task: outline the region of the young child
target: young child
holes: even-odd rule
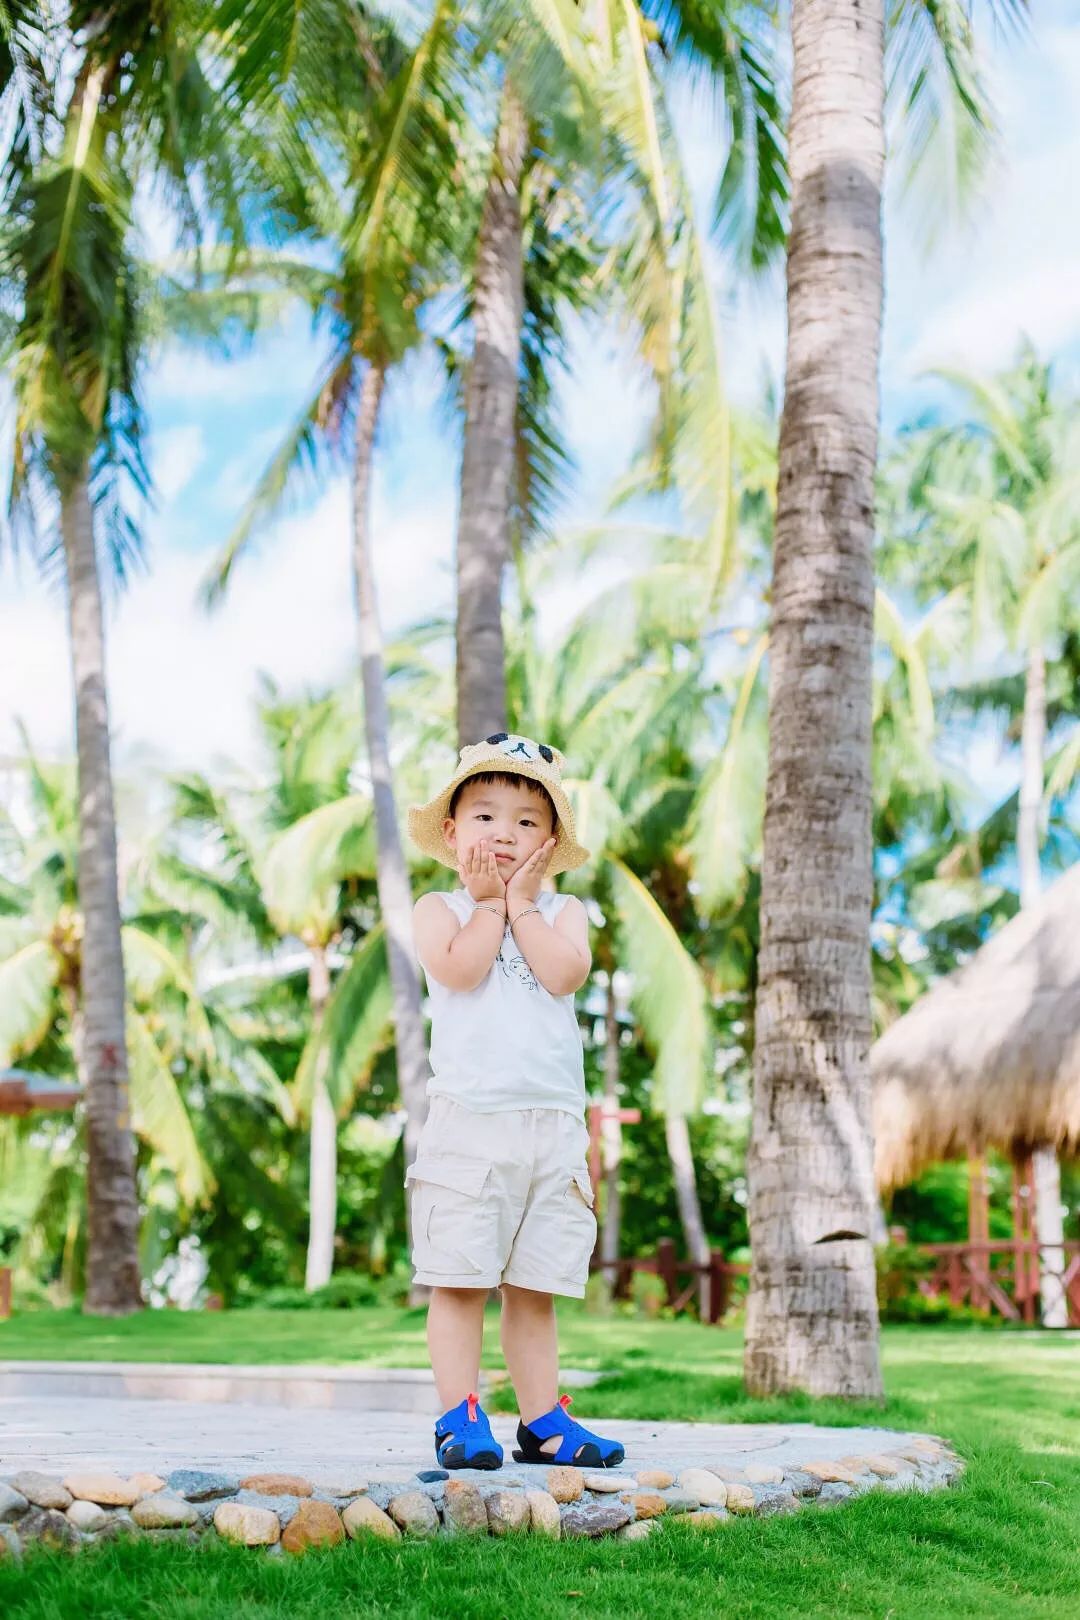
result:
[[[624,1459],[623,1446],[592,1433],[568,1417],[569,1397],[558,1398],[558,1347],[553,1295],[583,1297],[596,1230],[588,1168],[582,1047],[572,1000],[591,969],[586,910],[577,898],[540,890],[544,874],[577,868],[589,858],[575,838],[573,814],[561,781],[559,752],[521,736],[501,733],[463,749],[455,776],[429,804],[409,810],[409,833],[421,850],[457,871],[461,888],[422,896],[414,908],[416,947],[428,981],[432,1021],[430,1111],[406,1183],[410,1187],[415,1281],[433,1288],[428,1317],[428,1349],[444,1414],[435,1425],[436,1456],[442,1468],[498,1468],[504,1455],[477,1400],[485,1304],[491,1287],[501,1287],[501,1342],[521,1412],[514,1460],[614,1467]]]

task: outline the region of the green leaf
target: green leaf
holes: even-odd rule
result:
[[[269,914],[280,931],[300,933],[315,915],[321,916],[326,908],[328,891],[348,876],[375,877],[375,840],[371,798],[366,794],[353,794],[334,801],[298,819],[271,843],[263,861],[262,886]]]
[[[333,987],[324,1011],[321,1027],[313,1033],[305,1045],[292,1088],[299,1115],[309,1117],[316,1082],[324,1084],[339,1119],[347,1116],[357,1093],[369,1078],[373,1063],[390,1036],[392,999],[383,925],[379,924],[363,937]]]
[[[57,981],[60,963],[46,941],[34,941],[16,950],[0,963],[0,1065],[10,1064],[15,1058],[34,1049],[48,1033],[53,1017],[53,991]]]
[[[132,1124],[135,1131],[148,1142],[175,1176],[180,1193],[188,1203],[202,1202],[213,1189],[213,1178],[201,1155],[189,1115],[171,1069],[142,1016],[129,1007],[126,1015]]]
[[[622,861],[612,859],[610,865],[620,944],[620,965],[632,976],[631,1000],[656,1061],[654,1084],[657,1106],[664,1112],[689,1115],[701,1107],[711,1049],[705,985],[698,965],[645,885]]]

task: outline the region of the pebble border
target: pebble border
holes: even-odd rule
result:
[[[425,1470],[403,1480],[370,1482],[358,1475],[316,1482],[294,1474],[262,1473],[240,1477],[215,1470],[184,1468],[167,1475],[72,1472],[62,1479],[29,1469],[0,1478],[0,1557],[19,1557],[31,1542],[70,1552],[126,1534],[193,1543],[219,1538],[279,1555],[371,1536],[392,1540],[472,1533],[501,1536],[527,1532],[552,1538],[617,1536],[626,1540],[645,1539],[663,1518],[678,1515],[700,1530],[714,1530],[737,1516],[791,1514],[809,1505],[831,1506],[875,1489],[926,1492],[954,1484],[965,1464],[940,1438],[920,1437],[899,1448],[788,1467],[752,1463],[741,1469],[720,1464],[693,1468],[595,1471],[555,1465],[506,1468],[495,1472]]]

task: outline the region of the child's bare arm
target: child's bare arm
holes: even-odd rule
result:
[[[414,908],[414,931],[418,956],[427,974],[452,990],[467,991],[477,988],[489,971],[502,943],[505,924],[505,902],[495,898],[485,901],[463,926],[438,894],[431,893],[420,897]]]
[[[570,897],[552,926],[538,912],[530,912],[514,924],[513,933],[518,946],[540,984],[553,995],[571,995],[585,983],[591,970],[591,954],[588,937],[588,918],[584,906],[576,897]]]

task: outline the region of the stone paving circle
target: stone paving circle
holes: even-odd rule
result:
[[[441,1471],[434,1464],[430,1414],[414,1411],[337,1411],[295,1405],[278,1408],[271,1423],[266,1408],[239,1403],[0,1394],[0,1557],[18,1557],[31,1542],[71,1551],[123,1534],[196,1543],[217,1537],[278,1556],[371,1537],[393,1540],[459,1535],[646,1538],[675,1516],[702,1532],[715,1532],[738,1516],[786,1514],[838,1504],[872,1490],[929,1492],[958,1480],[964,1464],[938,1437],[873,1428],[823,1428],[808,1424],[720,1425],[613,1421],[596,1425],[623,1440],[628,1456],[621,1468],[603,1471],[512,1462],[514,1420],[495,1416],[492,1426],[505,1449],[506,1465],[498,1471]],[[587,1394],[579,1401],[587,1423]]]

